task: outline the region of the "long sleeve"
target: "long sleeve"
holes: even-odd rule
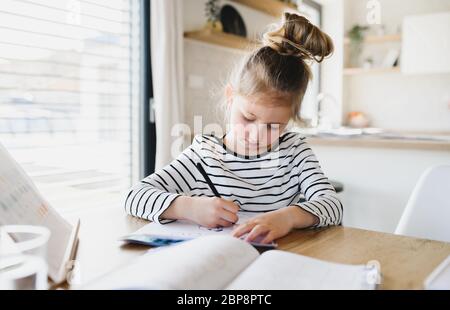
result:
[[[305,147],[298,159],[299,177],[299,189],[301,194],[303,194],[306,200],[305,202],[298,202],[294,204],[315,215],[319,218],[319,223],[314,227],[321,227],[331,225],[338,225],[341,223],[343,216],[343,206],[336,194],[335,190],[323,172],[313,152],[309,147]]]
[[[183,195],[194,197],[215,197],[204,178],[197,169],[196,164],[200,163],[215,186],[221,197],[237,204],[242,210],[259,212],[275,210],[290,205],[296,205],[317,216],[320,220],[317,226],[337,225],[342,221],[342,205],[337,197],[334,189],[324,175],[314,155],[302,137],[298,133],[287,132],[280,139],[280,143],[275,151],[269,152],[259,157],[245,158],[227,150],[218,138],[205,135],[199,135],[195,137],[192,145],[186,149],[173,161],[162,169],[145,178],[129,190],[124,203],[126,212],[131,215],[164,224],[172,220],[160,220],[160,216],[178,196]],[[307,202],[299,202],[299,198],[303,193]]]
[[[124,206],[127,213],[131,215],[145,219],[154,221],[161,224],[171,222],[171,220],[159,220],[161,215],[170,205],[174,199],[183,194],[189,193],[192,189],[192,186],[197,182],[195,174],[195,165],[192,154],[192,150],[193,146],[191,145],[178,156],[177,158],[160,170],[143,179],[136,185],[131,188],[126,197]]]

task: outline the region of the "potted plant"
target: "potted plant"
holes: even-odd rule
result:
[[[222,31],[223,27],[220,21],[220,11],[221,9],[220,4],[220,0],[207,0],[205,4],[205,15],[207,19],[206,29],[212,30],[215,31]]]
[[[297,1],[293,0],[278,0],[281,2],[285,3],[289,6],[291,6],[291,7],[296,9],[298,8]]]
[[[358,67],[360,63],[360,58],[362,50],[362,48],[364,40],[364,36],[365,32],[370,28],[367,26],[363,26],[356,24],[347,32],[347,35],[350,41],[350,66],[353,67]]]

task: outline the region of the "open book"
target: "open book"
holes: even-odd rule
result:
[[[66,274],[68,270],[67,263],[71,261],[75,253],[79,223],[79,221],[73,225],[67,221],[46,201],[30,178],[22,168],[13,158],[5,148],[0,143],[0,235],[3,233],[1,229],[3,225],[28,225],[45,226],[52,232],[47,247],[48,251],[48,255],[47,259],[49,276],[55,284],[66,280]],[[13,240],[17,242],[26,242],[30,236],[14,234],[13,236],[3,236],[2,240]]]
[[[373,269],[367,269],[365,265],[346,265],[327,262],[279,250],[269,250],[260,255],[254,247],[239,239],[224,235],[214,235],[201,237],[170,246],[152,250],[125,266],[81,288],[84,289],[273,289],[374,289],[376,284],[371,284]]]

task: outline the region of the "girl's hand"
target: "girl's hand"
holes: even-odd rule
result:
[[[290,211],[287,207],[281,209],[265,213],[264,213],[251,219],[235,228],[232,233],[234,237],[240,237],[245,234],[248,233],[248,234],[245,240],[250,242],[253,241],[259,237],[264,237],[260,243],[270,243],[274,240],[286,235],[293,229],[294,225]]]
[[[232,202],[221,198],[213,197],[191,197],[191,213],[187,218],[198,224],[209,228],[222,227],[226,227],[234,225],[238,220],[237,212],[239,211],[239,206]]]
[[[193,197],[180,195],[171,203],[170,207],[165,210],[160,217],[162,219],[188,220],[209,228],[226,227],[234,225],[238,220],[237,214],[239,207],[232,202],[221,198],[212,197]]]

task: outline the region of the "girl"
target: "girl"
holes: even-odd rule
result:
[[[261,215],[255,217],[234,229],[233,235],[239,237],[247,234],[246,241],[253,241],[258,238],[262,243],[268,243],[287,234],[294,228],[318,227],[340,224],[343,214],[343,207],[313,153],[301,135],[286,131],[287,123],[298,116],[301,102],[312,74],[306,61],[321,61],[334,50],[331,38],[309,22],[306,18],[293,14],[285,13],[281,27],[264,35],[264,45],[251,53],[237,69],[235,76],[226,87],[227,115],[231,128],[224,136],[208,135],[197,135],[191,146],[184,150],[180,156],[167,166],[144,179],[130,190],[125,202],[125,209],[131,215],[162,223],[180,219],[188,220],[207,227],[232,226],[238,219],[238,210],[260,211]],[[215,197],[206,180],[196,167],[197,162],[202,165],[221,197]]]

